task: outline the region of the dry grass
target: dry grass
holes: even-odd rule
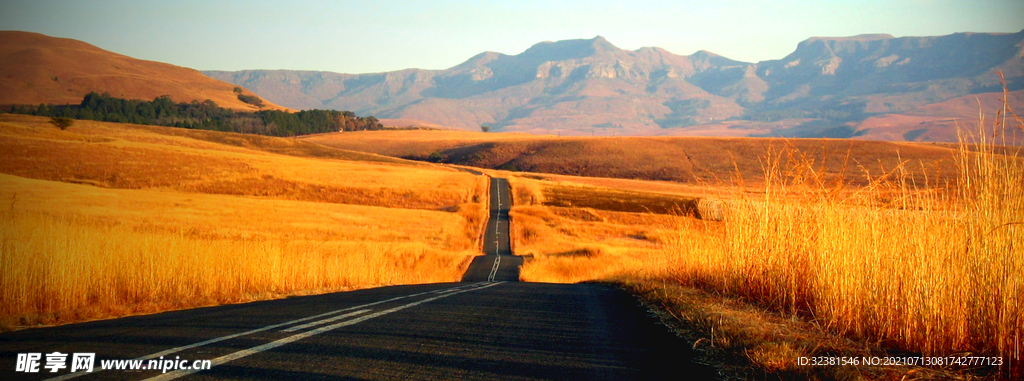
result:
[[[1024,248],[1024,163],[1017,152],[995,144],[994,138],[1013,129],[1024,129],[1019,120],[1008,126],[1001,117],[993,128],[980,121],[975,137],[962,140],[956,162],[957,177],[940,181],[926,171],[912,175],[905,165],[853,183],[829,179],[820,172],[821,160],[788,146],[763,159],[765,185],[759,196],[750,196],[746,187],[732,193],[725,222],[680,222],[671,234],[649,214],[623,225],[596,221],[571,221],[551,206],[514,207],[515,236],[533,260],[523,269],[524,280],[559,282],[610,280],[634,285],[635,290],[656,290],[666,297],[649,297],[678,315],[689,314],[688,323],[706,321],[705,330],[747,337],[734,346],[711,340],[716,345],[742,354],[742,360],[760,371],[780,377],[817,378],[899,378],[902,371],[912,378],[943,371],[939,377],[1022,377],[1024,348]],[[674,290],[682,286],[705,290],[761,307],[756,316],[776,316],[796,322],[807,321],[817,333],[855,339],[857,344],[844,344],[837,348],[800,344],[800,337],[772,339],[709,312],[710,302],[687,297]],[[883,356],[887,351],[933,355],[1002,356],[1003,367],[934,367],[927,369],[893,369],[876,374],[874,369],[833,369],[826,373],[793,365],[798,356],[869,353]],[[609,243],[610,231],[622,232],[637,228],[656,238],[653,250],[623,242]],[[547,205],[565,204],[565,194],[547,192]],[[606,200],[618,199],[621,192],[608,192]],[[598,241],[597,250],[587,247]]]
[[[2,212],[0,216],[3,278],[0,282],[3,323],[9,328],[26,325],[60,323],[137,313],[271,298],[300,293],[337,291],[379,285],[458,281],[470,252],[441,251],[425,244],[359,240],[278,240],[259,237],[244,239],[225,239],[196,237],[188,231],[169,232],[93,224],[80,217],[59,218],[42,214]]]
[[[551,182],[579,185],[587,185],[602,188],[639,193],[650,193],[679,196],[684,198],[716,192],[717,186],[690,184],[685,184],[677,182],[644,180],[614,178],[567,176],[563,175],[541,174],[532,175],[518,174],[521,176],[538,180],[547,180]]]
[[[1003,374],[1020,375],[1024,324],[1024,247],[1024,163],[1019,157],[999,154],[992,140],[993,130],[1001,134],[1008,129],[998,125],[994,128],[978,128],[978,139],[964,138],[958,161],[960,176],[953,199],[944,193],[918,192],[902,175],[889,182],[875,182],[862,194],[878,200],[880,194],[893,197],[888,207],[850,208],[822,187],[808,189],[803,175],[809,167],[797,163],[783,164],[769,159],[766,176],[772,180],[762,199],[746,199],[734,204],[722,234],[706,238],[702,245],[676,244],[674,256],[678,261],[667,272],[677,282],[742,297],[789,314],[809,317],[824,330],[858,338],[878,346],[931,355],[973,354],[1004,357]],[[809,201],[797,203],[786,198],[794,189],[813,195]]]
[[[707,138],[683,137],[639,137],[597,138],[541,136],[444,131],[417,131],[408,133],[395,131],[367,131],[354,134],[322,134],[302,139],[334,147],[420,160],[442,157],[445,162],[482,168],[501,169],[540,173],[549,178],[554,174],[603,178],[600,182],[607,184],[614,178],[656,181],[643,187],[660,192],[688,191],[692,189],[713,186],[733,185],[738,176],[746,185],[761,187],[765,181],[759,160],[781,145],[790,146],[814,162],[823,172],[818,175],[825,181],[843,181],[859,186],[868,185],[862,173],[886,173],[898,167],[904,167],[913,180],[923,184],[925,172],[947,179],[955,178],[955,149],[944,145],[834,139]]]
[[[668,324],[692,342],[702,361],[715,364],[727,380],[797,379],[802,380],[902,380],[925,379],[963,379],[962,375],[945,368],[928,368],[917,366],[799,366],[796,359],[802,356],[845,356],[850,358],[902,356],[908,353],[890,353],[867,347],[861,342],[824,331],[814,323],[775,312],[752,304],[741,298],[712,293],[671,282],[653,282],[648,279],[633,279],[625,278],[617,281],[619,285],[638,296]]]
[[[567,183],[549,184],[543,187],[544,199],[548,200],[547,205],[563,207],[581,207],[602,210],[641,213],[672,214],[687,214],[687,210],[694,197],[678,195],[615,189]]]
[[[271,197],[281,199],[425,209],[449,208],[469,200],[479,179],[465,173],[426,165],[343,151],[321,152],[288,139],[261,137],[170,128],[124,125],[80,120],[68,131],[52,131],[42,118],[5,114],[0,116],[0,152],[4,152],[0,172],[30,178],[91,184],[104,187],[133,189],[158,188],[197,193]]]
[[[421,157],[425,158],[432,153],[476,144],[500,141],[523,141],[537,139],[537,135],[509,133],[489,133],[465,131],[433,130],[385,131],[360,131],[349,133],[328,133],[303,136],[299,139],[330,147],[363,152],[368,152],[397,157]]]
[[[141,60],[107,51],[77,40],[51,37],[35,33],[15,31],[1,31],[0,36],[0,69],[5,75],[0,80],[0,105],[8,106],[12,104],[33,105],[44,103],[54,105],[79,104],[87,93],[101,89],[118,98],[150,100],[168,94],[177,102],[184,102],[212,100],[222,107],[247,111],[257,111],[257,107],[240,101],[234,91],[235,85],[208,77],[196,70],[153,61]],[[264,99],[264,109],[288,110]],[[251,91],[243,89],[243,94],[255,96]]]
[[[642,268],[648,263],[658,262],[665,244],[680,226],[700,230],[702,223],[686,217],[670,213],[660,214],[650,213],[641,203],[656,195],[644,194],[631,201],[620,198],[624,193],[603,188],[542,181],[524,177],[511,176],[509,181],[514,197],[514,206],[510,212],[512,245],[516,254],[534,257],[522,267],[521,280],[528,281],[570,283],[606,278],[630,270]],[[587,205],[557,206],[572,204],[572,201],[587,200]],[[570,200],[559,199],[567,195],[574,197]],[[520,200],[536,200],[528,205]],[[676,196],[666,196],[668,202]]]
[[[478,254],[480,228],[486,217],[486,178],[443,168],[311,146],[291,139],[261,138],[255,139],[204,132],[196,139],[191,131],[81,121],[65,132],[46,125],[45,118],[4,115],[0,117],[0,173],[0,198],[3,202],[0,232],[0,321],[6,328],[43,323],[60,323],[128,314],[378,285],[457,281],[471,256]]]

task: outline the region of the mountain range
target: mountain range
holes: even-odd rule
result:
[[[977,120],[978,107],[995,107],[1003,96],[998,71],[1003,72],[1010,90],[1010,104],[1020,104],[1024,97],[1024,31],[1016,33],[959,33],[945,36],[896,38],[885,34],[868,34],[842,38],[814,37],[799,43],[794,52],[781,59],[752,63],[737,61],[703,50],[685,57],[652,46],[632,51],[620,49],[602,37],[539,43],[516,56],[485,51],[448,70],[411,69],[373,74],[345,74],[322,71],[265,70],[203,71],[209,77],[247,87],[270,101],[295,109],[323,108],[348,110],[380,118],[415,120],[476,131],[484,124],[498,131],[583,135],[671,135],[849,137],[884,140],[947,141],[956,140],[955,123]]]
[[[180,102],[213,100],[222,106],[240,110],[255,110],[259,107],[241,101],[239,95],[259,95],[265,99],[263,108],[284,109],[324,108],[351,111],[405,125],[443,126],[475,130],[486,124],[491,130],[571,135],[639,135],[849,137],[895,141],[956,141],[956,125],[968,126],[977,120],[979,109],[989,112],[1000,109],[1003,93],[997,71],[1004,74],[1009,89],[1008,106],[1024,110],[1024,33],[963,33],[933,37],[900,37],[878,34],[836,38],[813,37],[802,42],[785,58],[754,63],[736,61],[703,50],[684,57],[659,48],[619,49],[602,37],[540,43],[515,56],[487,51],[445,71],[413,69],[373,74],[344,74],[321,71],[262,70],[203,72],[159,62],[141,60],[100,49],[84,42],[26,32],[0,31],[0,107],[13,104],[75,104],[90,91],[107,92],[116,97],[149,100],[165,94]]]

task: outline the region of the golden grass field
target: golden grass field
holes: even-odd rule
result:
[[[564,137],[507,133],[489,133],[458,131],[364,131],[355,133],[330,133],[307,136],[299,139],[332,147],[421,160],[440,158],[446,163],[494,169],[511,169],[528,172],[589,177],[646,180],[701,187],[735,186],[738,177],[746,184],[761,187],[765,180],[761,167],[764,158],[783,148],[799,153],[824,172],[817,175],[826,182],[842,179],[854,185],[866,185],[865,172],[876,176],[902,166],[913,181],[925,183],[924,173],[954,178],[956,149],[944,144],[867,141],[840,139],[715,138],[697,137]]]
[[[64,132],[50,125],[45,118],[0,114],[0,283],[0,320],[6,329],[42,323],[58,323],[129,314],[380,285],[457,281],[473,255],[479,254],[479,233],[486,218],[486,178],[446,168],[327,148],[295,140],[79,120]]]
[[[960,145],[814,140],[658,138],[566,138],[445,131],[390,131],[326,134],[290,139],[82,121],[62,132],[40,118],[0,114],[0,195],[4,317],[8,325],[64,321],[375,285],[457,280],[477,248],[478,231],[486,216],[486,179],[447,167],[337,149],[354,149],[399,157],[481,146],[489,149],[465,152],[487,162],[528,155],[546,166],[587,164],[623,178],[481,170],[510,180],[514,205],[510,213],[514,252],[528,257],[520,279],[539,282],[612,282],[634,292],[687,335],[707,358],[743,378],[860,379],[1015,377],[1021,374],[1024,280],[1024,163],[1020,149],[998,145],[992,132],[1024,131],[1020,120],[977,121]],[[1004,367],[798,367],[798,356],[884,356],[893,354],[1003,356]],[[691,181],[634,180],[637,162],[650,169],[689,165]],[[688,205],[697,198],[723,200],[725,219],[719,222],[694,218]],[[109,274],[113,282],[97,282],[98,274]]]
[[[905,167],[859,180],[859,185],[822,179],[821,161],[811,159],[787,145],[762,160],[765,182],[757,193],[745,186],[685,190],[659,185],[646,187],[607,179],[576,181],[563,177],[524,175],[511,179],[516,204],[511,211],[515,252],[533,257],[523,268],[522,280],[548,282],[608,281],[620,284],[667,311],[668,318],[697,333],[692,339],[727,362],[749,364],[753,370],[788,378],[840,378],[961,377],[1020,377],[1024,342],[1024,163],[1019,150],[995,145],[991,123],[965,139],[952,163],[956,178],[924,173],[912,176]],[[929,356],[1002,356],[1003,367],[836,367],[816,369],[796,365],[797,357],[835,355],[863,356],[908,353]],[[723,223],[677,216],[653,205],[682,204],[690,198],[710,195],[723,198],[728,206]],[[1024,124],[1012,120],[996,131],[1024,130]],[[931,178],[931,184],[915,183],[915,178]]]
[[[301,137],[302,140],[336,148],[365,152],[371,152],[395,157],[412,156],[426,157],[433,152],[482,143],[491,143],[497,141],[529,141],[537,139],[538,135],[507,133],[488,133],[457,130],[383,130],[381,131],[357,131],[342,135],[335,133],[314,134]]]

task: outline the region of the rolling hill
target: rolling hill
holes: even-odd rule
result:
[[[751,63],[736,61],[703,50],[684,57],[659,48],[620,49],[602,37],[540,43],[515,56],[487,51],[447,70],[410,69],[386,73],[358,74],[289,70],[205,71],[208,76],[248,87],[271,100],[290,107],[346,109],[383,118],[412,119],[473,130],[484,124],[501,131],[583,135],[644,135],[846,137],[889,140],[950,141],[953,118],[974,119],[978,108],[945,107],[954,99],[991,98],[1002,93],[996,69],[1005,73],[1014,100],[1020,100],[1024,81],[1024,31],[1010,34],[964,33],[933,37],[900,37],[878,34],[843,37],[814,37],[800,43],[793,53],[781,59]],[[877,121],[889,115],[908,115],[914,118]]]
[[[107,51],[77,40],[52,37],[36,33],[0,30],[0,107],[15,104],[79,104],[88,92],[108,93],[117,98],[150,100],[163,95],[170,95],[175,102],[183,102],[212,100],[220,106],[237,110],[256,111],[258,107],[242,102],[234,91],[235,85],[210,78],[196,70],[158,62],[141,60]],[[264,100],[264,109],[286,109]],[[244,88],[241,94],[255,95]]]
[[[764,168],[767,156],[782,161],[806,161],[828,181],[841,179],[853,185],[864,185],[865,173],[875,177],[889,173],[902,164],[908,177],[920,183],[951,180],[957,176],[953,160],[957,152],[955,147],[943,144],[825,139],[726,138],[702,137],[565,137],[458,131],[361,131],[303,136],[299,140],[339,149],[367,152],[409,159],[433,161],[483,168],[585,177],[664,181],[691,186],[733,184],[739,175],[747,185],[762,183],[765,179]]]

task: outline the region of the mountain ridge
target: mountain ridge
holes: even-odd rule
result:
[[[892,138],[894,131],[872,131],[881,127],[863,122],[889,114],[920,113],[928,107],[954,98],[1001,91],[995,69],[1004,72],[1012,91],[1024,87],[1024,30],[1016,33],[960,33],[943,36],[901,37],[877,33],[843,37],[812,37],[798,43],[795,51],[780,59],[751,63],[734,60],[702,49],[690,55],[678,55],[656,47],[622,50],[601,36],[585,39],[540,42],[516,55],[482,52],[451,68],[442,70],[411,69],[385,73],[363,74],[275,71],[203,72],[215,78],[242,85],[291,107],[345,108],[383,118],[412,119],[472,130],[484,124],[503,131],[589,135],[698,135]],[[955,133],[943,124],[935,133],[912,133],[917,140],[955,140]],[[886,125],[886,129],[915,127]],[[297,80],[302,86],[289,85]]]

